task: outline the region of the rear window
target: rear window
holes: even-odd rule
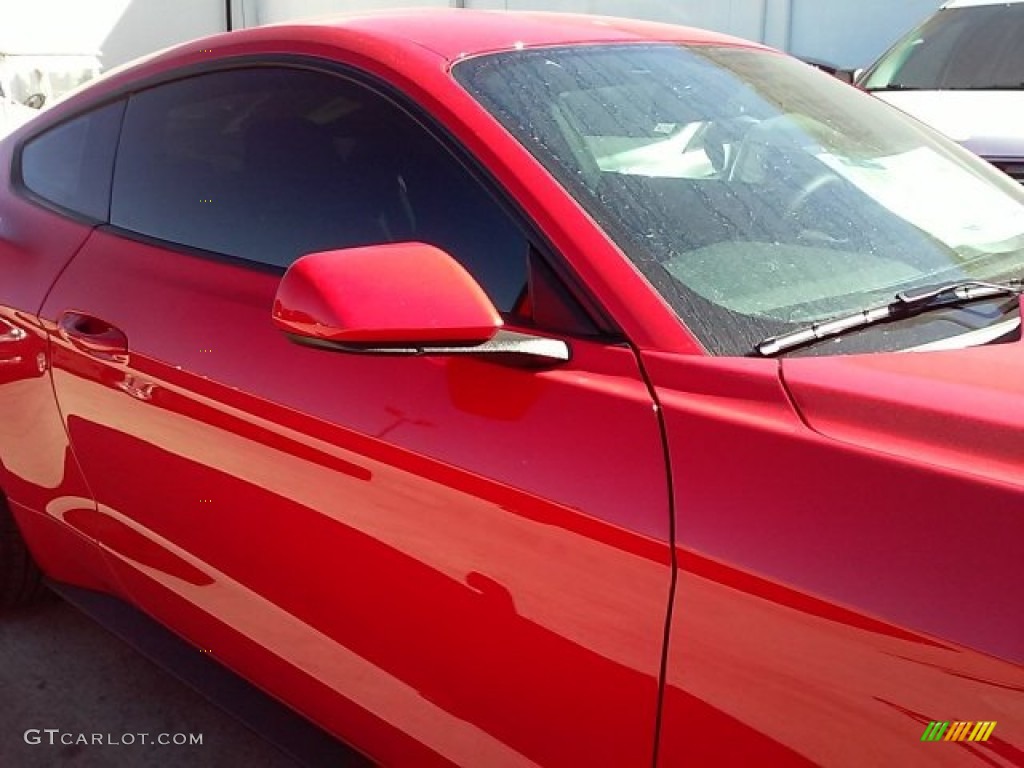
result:
[[[40,198],[61,208],[96,221],[106,221],[108,217],[113,166],[124,103],[118,102],[87,113],[50,129],[29,141],[22,150],[20,161],[20,175],[23,186]]]
[[[877,63],[862,84],[869,90],[983,90],[1024,89],[1024,2],[948,9],[938,12],[923,25],[902,40]]]

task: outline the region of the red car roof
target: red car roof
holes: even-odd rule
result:
[[[759,44],[715,32],[641,20],[563,13],[490,11],[462,9],[426,8],[418,9],[345,14],[244,29],[199,39],[153,54],[109,71],[86,89],[94,95],[170,68],[201,62],[213,53],[220,58],[273,51],[331,56],[330,49],[349,50],[382,62],[391,67],[415,72],[430,59],[449,62],[477,54],[575,44],[602,44],[652,42],[673,42],[698,45],[705,44],[765,48]]]
[[[539,12],[518,12],[448,9],[421,9],[330,17],[314,22],[316,28],[329,35],[331,30],[352,30],[390,42],[402,41],[418,45],[450,60],[466,55],[528,47],[541,47],[581,43],[599,43],[665,41],[699,44],[719,44],[761,47],[754,43],[709,31],[633,19]]]

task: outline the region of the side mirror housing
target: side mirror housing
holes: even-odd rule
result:
[[[279,285],[273,308],[274,324],[290,335],[311,340],[359,346],[401,347],[479,344],[491,339],[502,325],[502,319],[482,289],[459,263],[442,251],[424,243],[402,243],[314,253],[302,257],[292,264]]]
[[[569,348],[563,341],[504,331],[502,317],[473,277],[450,255],[431,245],[414,242],[361,247],[307,254],[292,264],[280,282],[271,312],[274,324],[297,343],[352,353],[377,354],[497,354],[522,360],[563,362],[569,359]]]

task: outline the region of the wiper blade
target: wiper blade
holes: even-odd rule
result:
[[[965,301],[1002,295],[1018,295],[1024,292],[1024,279],[1015,279],[1000,283],[978,280],[965,280],[930,286],[926,286],[897,293],[895,303],[907,306],[929,305],[939,300]]]
[[[884,85],[865,88],[869,92],[904,91],[920,91],[924,90],[935,91],[1001,91],[1020,90],[1024,89],[1024,83],[1008,83],[977,85],[946,86],[938,84],[934,84],[930,87],[921,86],[898,83],[892,83]]]
[[[920,86],[907,85],[899,83],[891,83],[883,86],[868,87],[865,89],[869,92],[904,91],[916,91],[923,90]]]
[[[1015,279],[1002,283],[995,283],[977,280],[967,280],[913,289],[896,294],[895,301],[885,305],[866,308],[855,313],[820,322],[792,332],[767,338],[755,346],[755,351],[762,356],[768,357],[821,340],[834,337],[892,319],[910,317],[930,310],[970,301],[1004,295],[1019,295],[1024,293],[1024,279]]]

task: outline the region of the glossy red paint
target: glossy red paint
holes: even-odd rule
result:
[[[273,304],[274,323],[283,331],[314,339],[359,344],[480,344],[492,338],[502,324],[502,318],[481,288],[460,263],[439,249],[423,243],[401,243],[308,254],[292,264],[280,282]]]
[[[98,559],[91,543],[64,526],[50,525],[38,516],[47,514],[57,519],[92,507],[91,494],[77,464],[53,396],[46,329],[35,315],[54,279],[89,235],[91,227],[57,216],[12,194],[6,179],[17,134],[0,145],[0,177],[4,181],[0,193],[0,311],[0,443],[0,489],[15,514],[30,549],[55,577],[116,593],[118,589]]]
[[[576,342],[571,365],[540,373],[469,359],[352,356],[297,346],[267,322],[278,276],[194,257],[168,259],[165,251],[97,231],[55,285],[42,314],[87,302],[90,312],[126,332],[132,351],[126,365],[91,359],[54,335],[54,380],[66,422],[98,506],[84,533],[97,541],[139,605],[237,670],[386,764],[549,764],[645,762],[652,753],[664,617],[670,583],[667,488],[657,416],[630,349]],[[223,298],[189,305],[194,295],[215,296],[224,284],[233,287]],[[582,416],[595,411],[603,420],[588,427]],[[566,727],[585,735],[579,740],[563,739]],[[381,723],[365,728],[367,712]]]
[[[103,79],[0,144],[4,175],[19,137],[123,90],[220,63],[284,54],[346,64],[406,94],[493,176],[621,332],[614,339],[570,339],[572,362],[545,370],[518,368],[483,358],[351,356],[292,344],[273,324],[280,275],[124,238],[115,230],[78,223],[0,187],[0,483],[39,562],[52,578],[122,595],[232,668],[386,765],[642,766],[710,765],[1024,764],[1021,510],[1023,505],[1020,343],[956,353],[778,361],[710,358],[612,243],[528,153],[453,82],[448,69],[463,56],[516,47],[657,40],[738,45],[716,35],[636,22],[525,15],[407,13],[352,18],[334,25],[260,28],[189,44]],[[920,736],[929,719],[998,719],[993,741],[980,745],[921,745]],[[280,304],[301,309],[307,284]],[[324,294],[335,286],[292,268]],[[349,321],[306,309],[324,325]]]
[[[946,440],[971,441],[981,426],[996,420],[1009,431],[1020,413],[1003,409],[997,395],[966,414],[960,398],[917,401],[933,421],[917,437],[932,444],[901,448],[902,435],[915,420],[888,419],[884,404],[924,394],[923,378],[915,392],[910,372],[938,371],[938,383],[947,377],[981,386],[969,369],[987,355],[988,386],[995,390],[1013,385],[993,382],[990,371],[1019,366],[1020,344],[956,352],[784,360],[782,385],[778,361],[714,359],[647,353],[643,358],[665,416],[673,472],[678,570],[662,719],[661,765],[671,766],[690,760],[736,764],[757,758],[778,765],[916,764],[922,760],[919,738],[930,719],[948,719],[937,712],[986,711],[1007,724],[998,745],[970,747],[968,753],[927,755],[928,765],[983,765],[1000,748],[1016,764],[1024,754],[1024,725],[1020,712],[1024,651],[1019,599],[1024,583],[1016,564],[1021,558],[1021,473],[986,480],[941,461]],[[861,413],[862,433],[872,432],[872,442],[817,433],[815,411],[845,390],[855,418],[859,407],[873,410],[870,421]],[[870,747],[846,750],[838,744],[858,727],[870,731]],[[996,431],[992,454],[1008,448],[1023,456],[1021,431],[1000,442]],[[1000,462],[986,463],[982,446],[979,470],[1000,471]],[[874,381],[857,372],[876,372]],[[909,375],[897,387],[894,376]]]
[[[1020,700],[1024,677],[1019,665],[894,625],[785,585],[680,548],[676,607],[669,658],[659,765],[861,766],[866,765],[1017,766],[1022,759]],[[923,744],[919,739],[930,721],[957,718],[977,710],[999,723],[992,741],[976,744]]]
[[[71,311],[65,311],[59,316],[58,327],[61,337],[79,351],[97,358],[117,362],[126,362],[128,347],[127,338],[121,330],[87,314]]]
[[[837,440],[916,462],[923,462],[958,473],[1012,485],[1022,480],[1021,458],[1024,454],[1024,411],[1021,407],[1018,382],[1024,381],[1024,350],[1019,343],[915,355],[878,355],[834,359],[825,364],[804,360],[787,360],[783,365],[784,379],[798,409],[813,430]],[[962,450],[965,443],[972,445],[969,452]]]

